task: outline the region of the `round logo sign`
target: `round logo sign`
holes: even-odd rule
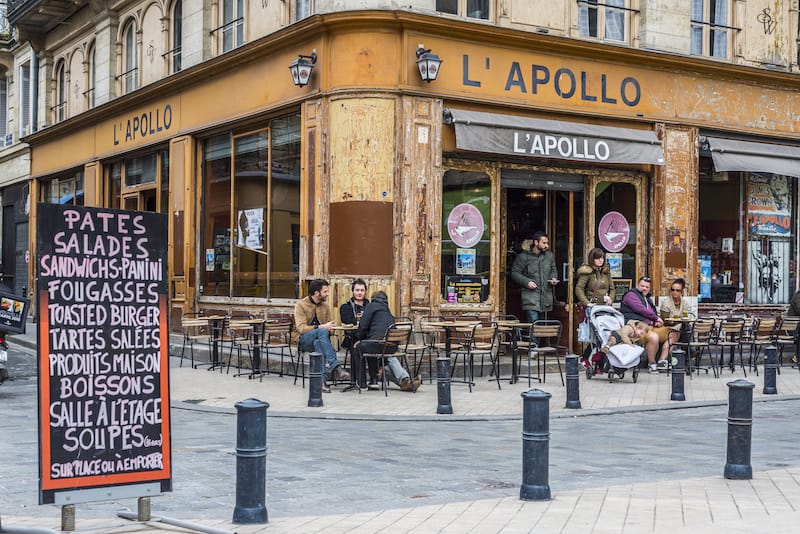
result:
[[[598,237],[601,244],[608,252],[620,252],[628,243],[630,235],[630,227],[624,215],[616,211],[612,211],[605,214],[600,221],[598,227]]]
[[[484,221],[481,213],[474,205],[467,203],[463,203],[454,207],[450,213],[447,220],[447,229],[450,237],[457,246],[464,248],[470,248],[475,246],[480,240],[484,232]]]

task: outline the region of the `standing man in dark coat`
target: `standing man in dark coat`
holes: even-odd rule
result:
[[[514,261],[511,275],[514,281],[521,286],[522,309],[526,311],[528,322],[536,322],[540,317],[540,313],[551,311],[553,307],[553,293],[552,289],[558,282],[558,276],[554,256],[549,250],[549,238],[544,232],[538,231],[532,236],[533,244],[530,250],[523,249],[517,256]]]

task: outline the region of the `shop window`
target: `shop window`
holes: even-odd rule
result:
[[[728,58],[728,47],[730,31],[736,29],[729,26],[730,0],[691,0],[691,54],[714,57],[723,58]]]
[[[279,298],[297,298],[299,289],[300,162],[300,127],[299,114],[270,121],[268,129],[237,135],[225,134],[206,139],[203,144],[204,175],[203,208],[204,295],[216,296]]]
[[[122,79],[122,85],[124,94],[130,93],[138,88],[139,84],[139,54],[136,24],[131,20],[126,26],[123,35],[123,71],[120,76]]]
[[[220,52],[224,53],[240,46],[244,43],[244,0],[223,0],[220,4],[220,15],[221,25],[213,31],[219,35]]]
[[[171,25],[172,49],[166,53],[171,57],[171,72],[174,73],[181,71],[182,47],[182,0],[176,0],[172,6]]]
[[[449,303],[476,303],[486,301],[489,295],[490,257],[491,200],[491,179],[485,174],[480,172],[448,170],[443,177],[442,217],[441,269],[443,298]]]
[[[46,179],[39,180],[40,192],[40,201],[44,203],[57,204],[84,205],[84,175],[83,170],[78,170],[73,172]]]
[[[96,60],[95,45],[93,41],[89,49],[88,56],[87,89],[84,94],[88,108],[93,108],[95,104],[96,68]]]
[[[636,261],[637,221],[637,189],[633,183],[602,181],[597,183],[594,193],[595,203],[595,247],[599,247],[606,251],[606,257],[610,267],[613,278],[635,281],[638,275],[644,275],[648,273],[638,273]]]
[[[796,286],[797,227],[797,187],[794,179],[778,175],[758,173],[709,173],[701,176],[699,192],[699,232],[698,247],[700,278],[698,293],[702,301],[755,304],[787,304]]]
[[[627,4],[628,0],[608,0],[604,2],[596,0],[578,0],[578,25],[581,36],[613,41],[627,42],[627,35],[626,31],[629,8]]]
[[[436,11],[442,13],[458,15],[473,19],[490,20],[490,0],[436,0]]]
[[[141,211],[168,213],[168,183],[169,153],[168,149],[164,148],[142,155],[128,158],[108,165],[106,182],[107,200],[107,205],[112,208]]]
[[[51,110],[53,114],[53,122],[62,122],[66,117],[67,93],[67,81],[66,62],[62,60],[58,62],[56,69],[55,84],[55,103]]]

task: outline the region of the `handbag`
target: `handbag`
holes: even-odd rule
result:
[[[591,331],[589,323],[585,321],[579,323],[577,331],[577,338],[578,342],[585,343],[591,343]]]

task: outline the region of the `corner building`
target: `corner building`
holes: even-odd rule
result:
[[[688,13],[665,15],[663,28],[648,25],[645,14],[655,15],[659,2],[636,2],[618,11],[589,2],[567,3],[549,14],[526,3],[461,1],[422,11],[362,10],[321,13],[262,31],[263,36],[201,59],[147,73],[148,57],[174,58],[170,33],[154,35],[163,48],[148,52],[147,26],[129,37],[120,21],[107,78],[118,93],[23,137],[31,152],[30,188],[32,199],[163,212],[169,217],[171,311],[174,326],[185,311],[290,313],[296,299],[306,295],[307,280],[322,276],[332,281],[331,307],[349,298],[349,282],[358,275],[368,280],[370,292],[384,288],[399,316],[464,313],[488,315],[521,314],[518,288],[508,276],[514,257],[536,229],[548,231],[561,279],[551,317],[563,321],[564,342],[574,336],[573,275],[592,246],[606,249],[620,292],[645,274],[653,278],[655,296],[667,296],[671,279],[685,277],[688,296],[700,296],[700,308],[780,310],[797,287],[798,179],[800,175],[800,87],[797,62],[797,10],[784,5],[769,65],[758,46],[747,47],[742,35],[758,35],[759,26],[721,31],[711,21],[697,32]],[[296,87],[286,67],[314,50],[317,58],[308,85]],[[420,45],[443,59],[436,80],[422,82],[416,62]],[[243,27],[219,25],[219,44],[254,31],[246,12]],[[58,91],[59,63],[51,58],[39,69]],[[734,1],[727,27],[746,20],[743,3]],[[136,79],[130,81],[126,42],[137,51]],[[35,251],[35,202],[31,202],[31,247]],[[463,5],[487,5],[487,11],[466,11]],[[726,57],[712,56],[726,43]]]

